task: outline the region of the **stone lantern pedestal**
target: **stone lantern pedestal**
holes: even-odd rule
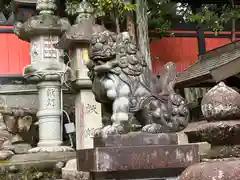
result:
[[[61,146],[62,142],[61,118],[62,112],[61,106],[62,101],[61,88],[61,82],[67,72],[67,68],[63,61],[63,51],[61,50],[55,49],[53,45],[59,41],[59,36],[65,32],[70,26],[69,21],[65,19],[61,19],[53,14],[56,9],[55,0],[49,0],[45,1],[37,0],[36,8],[39,12],[39,14],[30,18],[24,23],[17,22],[14,26],[14,31],[20,39],[30,42],[30,48],[31,64],[24,68],[24,76],[30,81],[36,81],[39,93],[39,108],[37,113],[39,129],[39,142],[37,147],[28,151],[32,153],[39,152],[52,152],[73,151],[72,147],[65,146]]]
[[[94,129],[101,127],[101,108],[100,104],[96,102],[93,94],[91,89],[92,85],[91,81],[88,76],[88,70],[85,64],[89,61],[88,52],[89,43],[91,39],[94,32],[102,31],[104,27],[94,24],[94,20],[92,16],[93,10],[90,4],[85,1],[83,1],[79,4],[78,11],[79,14],[74,25],[64,34],[56,46],[58,48],[62,49],[69,50],[70,64],[72,73],[71,76],[71,81],[73,89],[77,92],[76,95],[76,101],[75,105],[76,117],[77,144],[76,145],[77,149],[89,148],[93,146],[93,141],[92,139]]]
[[[201,125],[197,128],[197,132],[203,141],[207,141],[211,145],[211,149],[202,157],[202,162],[191,166],[184,171],[181,176],[179,180],[194,180],[198,179],[205,180],[240,180],[240,157],[239,152],[240,138],[240,95],[238,92],[224,84],[225,83],[221,82],[220,83],[208,91],[203,98],[201,105],[202,111],[204,116],[207,120],[206,124]]]
[[[102,31],[104,28],[94,23],[94,19],[92,16],[93,10],[90,4],[84,0],[79,4],[77,12],[78,12],[78,15],[74,25],[64,34],[56,46],[58,48],[62,49],[69,50],[70,63],[71,71],[72,71],[71,78],[71,87],[75,90],[76,94],[75,108],[76,130],[76,149],[87,149],[93,147],[93,139],[94,131],[102,126],[101,118],[101,105],[95,101],[94,96],[92,92],[92,83],[88,76],[88,70],[85,64],[89,61],[88,52],[89,43],[91,39],[94,32]],[[86,179],[88,178],[88,173],[78,172],[76,165],[76,158],[68,162],[62,173],[64,179],[75,179],[79,178]]]

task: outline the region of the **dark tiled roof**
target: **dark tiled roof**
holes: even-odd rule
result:
[[[192,84],[197,83],[199,82],[195,81],[207,76],[208,78],[210,75],[210,70],[211,70],[217,67],[222,66],[240,57],[240,41],[236,41],[236,42],[231,43],[207,52],[199,57],[199,59],[196,63],[191,66],[186,70],[178,74],[177,79],[177,84],[186,84],[190,83]]]

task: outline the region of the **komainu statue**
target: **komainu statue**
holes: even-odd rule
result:
[[[138,122],[137,127],[141,127],[142,132],[155,133],[159,133],[176,132],[182,130],[187,126],[189,117],[189,112],[186,106],[184,99],[174,91],[174,88],[176,76],[176,67],[174,63],[170,62],[164,66],[164,71],[160,78],[153,76],[146,63],[129,34],[128,32],[123,32],[118,35],[112,32],[106,30],[102,32],[94,34],[90,44],[89,54],[90,60],[87,65],[89,71],[89,75],[93,83],[92,89],[95,96],[96,100],[102,104],[103,114],[103,123],[104,127],[96,131],[96,136],[102,136],[110,134],[121,134],[129,132],[134,125],[134,122]]]

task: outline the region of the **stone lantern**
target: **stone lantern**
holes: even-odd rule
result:
[[[37,83],[39,99],[39,108],[37,113],[39,129],[39,141],[38,146],[30,150],[31,153],[38,152],[53,152],[72,151],[73,149],[67,146],[61,146],[62,142],[61,119],[62,112],[61,107],[62,102],[61,89],[61,81],[66,74],[67,68],[63,61],[64,51],[54,48],[54,44],[58,42],[60,37],[70,26],[69,21],[54,15],[56,8],[55,0],[37,0],[36,7],[37,11],[39,11],[38,15],[30,17],[25,23],[16,22],[14,26],[14,33],[21,39],[30,42],[30,49],[31,63],[24,68],[24,75],[27,80],[35,81]]]
[[[93,145],[92,135],[95,129],[101,127],[101,105],[95,101],[95,99],[91,90],[92,83],[88,76],[88,70],[85,65],[88,60],[88,51],[89,43],[92,37],[93,33],[99,32],[105,29],[101,26],[95,24],[93,14],[93,8],[87,1],[83,0],[78,6],[77,11],[78,16],[77,17],[74,25],[63,35],[61,39],[56,46],[58,48],[69,50],[70,64],[72,72],[71,78],[72,86],[75,90],[77,92],[76,97],[75,105],[76,119],[76,149],[91,148]]]

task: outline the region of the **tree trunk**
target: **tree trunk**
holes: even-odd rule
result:
[[[135,42],[136,42],[136,35],[135,28],[135,24],[133,16],[133,13],[131,12],[130,11],[127,15],[127,22],[126,26],[127,24],[127,29],[131,37],[132,37]]]
[[[101,18],[101,25],[105,26],[104,25],[104,20],[105,19]]]
[[[232,38],[231,39],[232,42],[236,40],[236,19],[232,19],[232,26],[231,30],[232,28],[231,34]],[[234,8],[235,8],[235,5],[234,0],[231,0],[231,7]]]
[[[117,34],[121,33],[120,32],[120,26],[119,17],[117,15],[115,18],[116,28]]]
[[[147,9],[148,11],[147,4],[147,0],[136,0],[136,4],[137,6],[136,11],[137,29],[137,41],[138,47],[146,62],[149,68],[152,69],[152,64],[151,60],[149,43],[148,32],[148,22]]]

